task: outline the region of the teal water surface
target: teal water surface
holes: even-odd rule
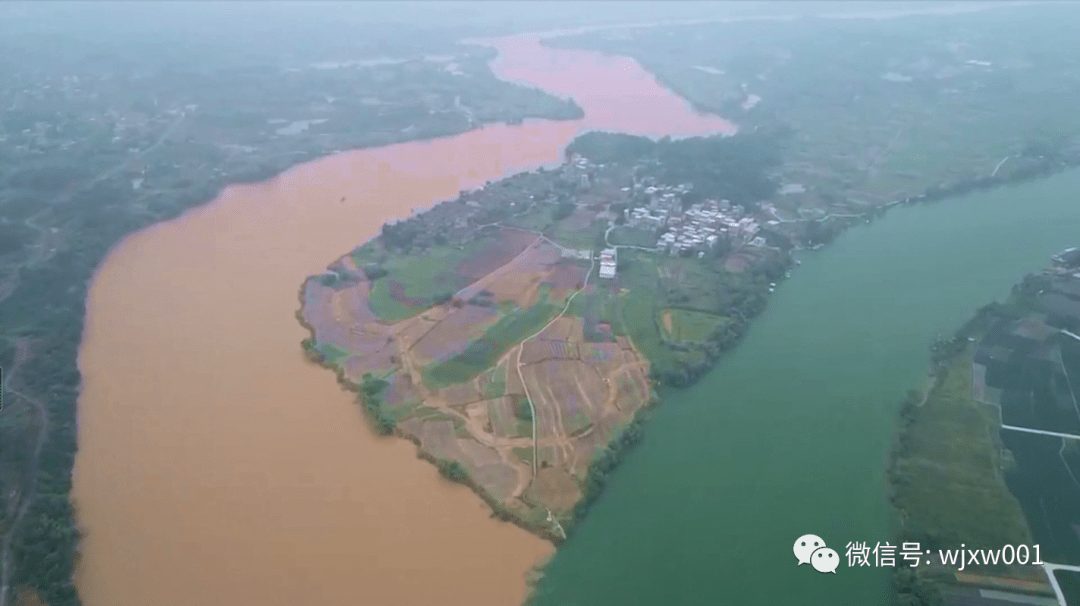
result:
[[[930,343],[938,333],[952,334],[980,305],[1003,299],[1024,274],[1045,268],[1054,252],[1080,242],[1080,170],[1050,178],[917,207],[895,208],[883,219],[849,230],[823,250],[803,254],[793,277],[778,286],[766,311],[752,322],[748,337],[693,388],[668,392],[646,427],[646,437],[609,479],[607,489],[570,541],[559,550],[537,592],[538,606],[716,605],[761,606],[873,605],[891,602],[886,569],[848,568],[844,548],[849,541],[884,542],[892,538],[894,515],[887,501],[884,469],[898,403],[905,391],[920,385],[927,367]],[[791,548],[797,536],[816,533],[841,555],[835,576],[797,565]]]

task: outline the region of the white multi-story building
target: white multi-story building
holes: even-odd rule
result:
[[[605,279],[612,279],[616,276],[617,256],[617,249],[612,248],[601,251],[600,258],[601,262],[599,274],[600,278]]]

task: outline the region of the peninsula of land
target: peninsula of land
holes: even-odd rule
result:
[[[637,440],[643,410],[655,399],[657,383],[685,384],[704,371],[744,333],[748,319],[763,309],[766,295],[789,269],[794,241],[788,232],[763,227],[772,206],[755,202],[773,194],[777,184],[765,174],[776,162],[780,135],[762,133],[656,142],[644,137],[596,133],[580,136],[567,148],[567,162],[558,168],[524,173],[459,196],[411,218],[385,224],[380,236],[350,252],[302,286],[299,317],[312,334],[303,344],[311,358],[337,371],[341,383],[354,390],[380,432],[406,436],[449,478],[469,484],[502,516],[558,543],[582,516],[625,447]]]
[[[639,435],[641,414],[661,384],[685,387],[703,374],[746,332],[749,320],[763,310],[769,293],[791,272],[795,249],[820,247],[847,226],[872,219],[891,205],[931,201],[966,190],[1032,177],[1032,172],[1006,173],[961,186],[935,186],[903,198],[864,204],[846,196],[827,207],[820,198],[801,199],[807,188],[784,177],[794,133],[782,123],[768,122],[735,136],[669,140],[596,132],[579,137],[566,149],[566,163],[555,169],[520,174],[442,203],[424,213],[384,225],[380,236],[346,255],[303,285],[300,318],[312,335],[303,345],[313,359],[336,370],[342,383],[356,391],[380,431],[406,436],[450,478],[470,484],[499,515],[557,542],[565,538],[599,492],[604,478]],[[1057,154],[1046,171],[1069,164],[1075,156]]]
[[[1045,569],[1028,565],[1036,560],[1005,562],[997,566],[971,567],[961,572],[937,559],[921,569],[900,568],[894,577],[903,604],[927,606],[988,588],[1067,599],[1068,605],[1080,598],[1080,443],[1080,409],[1076,392],[1080,383],[1080,252],[1073,247],[1054,257],[1054,266],[1024,279],[1005,302],[986,305],[950,339],[941,339],[933,345],[929,387],[924,392],[912,391],[900,407],[900,426],[888,470],[894,501],[902,522],[898,543],[915,542],[934,553],[943,548],[998,549],[1005,545],[1040,546],[1030,557],[1046,562]]]

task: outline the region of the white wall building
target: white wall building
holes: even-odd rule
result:
[[[600,254],[601,264],[599,274],[600,278],[605,279],[612,279],[616,276],[617,256],[617,249],[612,248],[610,249],[604,249]]]

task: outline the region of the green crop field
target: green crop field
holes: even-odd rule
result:
[[[330,343],[318,342],[315,347],[317,352],[328,362],[332,364],[340,364],[351,355],[349,351]]]
[[[662,372],[670,370],[676,366],[676,360],[670,349],[665,346],[657,325],[657,313],[660,308],[657,289],[658,272],[656,257],[646,253],[631,253],[623,257],[627,262],[623,271],[620,275],[620,281],[627,291],[619,296],[615,310],[613,328],[616,333],[627,336],[649,361],[656,370]]]
[[[620,226],[613,229],[609,235],[609,241],[614,245],[626,245],[639,246],[651,248],[656,246],[657,239],[655,230],[649,229],[633,228],[624,226]]]
[[[436,389],[470,380],[489,368],[511,348],[543,327],[561,308],[543,298],[539,303],[525,310],[517,310],[500,318],[481,338],[471,342],[464,352],[447,361],[434,364],[423,370],[423,377],[426,384]]]
[[[566,226],[567,221],[561,222],[549,231],[545,232],[548,237],[560,245],[570,248],[580,250],[595,249],[609,225],[606,220],[596,219],[589,225],[579,229],[571,229]]]
[[[395,300],[391,295],[387,280],[383,278],[375,281],[368,297],[368,304],[370,308],[381,320],[389,322],[397,322],[411,317],[427,309],[427,307],[417,307],[409,306]]]
[[[392,322],[404,320],[417,314],[468,285],[469,279],[460,275],[457,270],[461,263],[474,256],[482,254],[496,236],[481,237],[461,248],[438,246],[430,248],[422,254],[401,254],[389,255],[380,265],[388,274],[374,281],[369,297],[369,307],[381,320]],[[353,251],[354,260],[360,265],[375,262],[375,255],[373,245],[366,245]],[[398,297],[413,300],[414,306],[394,298],[391,292],[391,283],[401,286]]]
[[[662,292],[666,303],[672,306],[703,311],[713,311],[717,309],[718,300],[717,293],[727,279],[738,279],[727,272],[714,270],[704,259],[660,256],[659,261]]]

